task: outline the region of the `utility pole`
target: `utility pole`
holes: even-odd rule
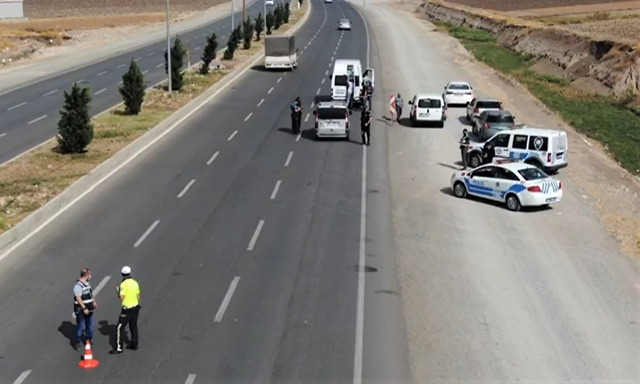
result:
[[[168,92],[171,93],[172,89],[172,81],[171,76],[172,72],[171,61],[171,50],[170,27],[170,0],[166,0],[166,20],[167,42],[167,62],[168,88]]]
[[[242,0],[243,14],[243,24],[246,20],[246,0]]]
[[[231,33],[233,33],[235,27],[234,18],[235,7],[234,0],[231,0]]]

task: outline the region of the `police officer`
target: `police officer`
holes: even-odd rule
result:
[[[495,148],[493,144],[494,143],[488,142],[483,146],[483,164],[488,164],[492,163],[495,156]]]
[[[79,350],[83,341],[82,339],[85,335],[85,343],[92,340],[93,332],[93,313],[98,307],[92,292],[90,281],[92,276],[92,271],[88,268],[83,268],[80,273],[80,277],[76,282],[73,288],[74,302],[74,313],[76,320],[76,331],[73,346],[75,350]]]
[[[468,154],[468,148],[470,141],[470,137],[469,137],[467,129],[465,128],[461,137],[459,140],[459,148],[460,148],[462,164],[463,170],[467,168]]]
[[[372,115],[369,109],[365,109],[361,114],[361,128],[362,144],[365,145],[370,145],[370,127]]]
[[[116,343],[116,348],[112,353],[118,354],[123,352],[122,345],[122,335],[126,326],[129,325],[131,336],[130,342],[126,349],[138,350],[138,329],[137,324],[140,307],[139,303],[140,297],[140,290],[138,282],[131,277],[131,267],[125,266],[121,269],[122,278],[122,282],[115,288],[121,301],[122,308],[117,326]]]
[[[301,101],[298,96],[291,105],[291,106],[292,132],[295,134],[299,133],[301,126],[301,122],[302,110]]]

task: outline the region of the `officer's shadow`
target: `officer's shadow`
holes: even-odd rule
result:
[[[74,343],[76,327],[72,322],[68,321],[63,321],[59,327],[58,330],[64,337],[68,339],[69,345],[73,347]]]
[[[116,344],[116,340],[117,324],[111,324],[106,320],[99,321],[99,326],[98,330],[101,335],[108,337],[108,342],[112,349],[115,349]]]

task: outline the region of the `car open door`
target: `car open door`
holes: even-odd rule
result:
[[[374,69],[370,68],[367,68],[365,72],[366,73],[368,74],[371,79],[372,85],[374,89],[375,87],[375,74]]]

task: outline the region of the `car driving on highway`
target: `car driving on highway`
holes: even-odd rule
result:
[[[457,171],[451,177],[451,187],[455,195],[461,199],[468,195],[505,203],[508,209],[512,211],[518,211],[523,207],[544,207],[561,201],[563,194],[561,182],[551,177],[537,167],[518,161],[501,164],[486,164],[469,171]]]
[[[474,98],[474,94],[472,86],[468,82],[456,81],[450,81],[444,88],[443,98],[447,106],[460,105],[467,106]]]
[[[351,23],[349,19],[341,19],[339,22],[338,26],[338,30],[351,30]]]

